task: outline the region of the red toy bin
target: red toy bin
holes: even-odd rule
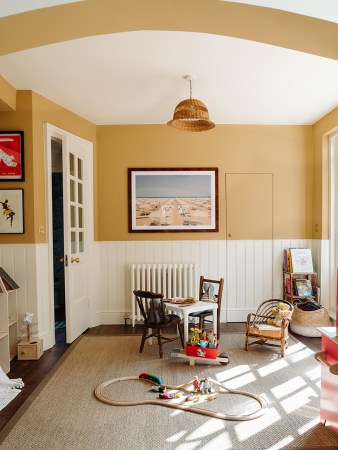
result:
[[[204,348],[197,346],[186,345],[185,350],[185,352],[187,356],[203,357],[210,359],[216,359],[218,355],[219,348],[219,344],[217,344],[217,348],[213,349],[214,348]],[[205,354],[197,354],[199,350]]]

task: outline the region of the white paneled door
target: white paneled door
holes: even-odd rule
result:
[[[64,202],[63,206],[64,212],[64,239],[65,261],[65,288],[67,295],[66,307],[67,339],[68,343],[72,342],[89,327],[90,322],[89,313],[90,292],[89,283],[90,276],[89,251],[89,225],[87,220],[88,214],[87,208],[90,208],[90,204],[87,200],[88,189],[86,189],[86,184],[89,180],[89,170],[87,156],[89,143],[68,134],[66,138],[63,154],[63,180]],[[91,207],[91,215],[93,210]]]
[[[61,138],[62,142],[63,199],[64,235],[65,297],[66,313],[66,333],[67,343],[71,343],[90,326],[90,304],[92,289],[92,278],[93,224],[93,166],[92,143],[61,130],[56,130],[57,134],[53,134],[54,127],[48,126],[52,128],[50,136]]]

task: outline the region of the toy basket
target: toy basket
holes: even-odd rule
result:
[[[318,310],[310,311],[305,311],[299,308],[296,304],[294,310],[292,317],[292,321],[290,323],[290,329],[295,333],[303,336],[312,337],[320,337],[321,333],[317,329],[317,327],[324,327],[331,326],[331,320],[327,311],[324,307],[320,307]]]

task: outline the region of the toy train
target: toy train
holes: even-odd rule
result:
[[[162,385],[163,383],[161,378],[155,375],[149,374],[145,372],[142,372],[139,376],[140,379],[146,379],[152,381],[152,382],[157,384]]]

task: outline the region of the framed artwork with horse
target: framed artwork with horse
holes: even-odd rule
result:
[[[0,181],[24,181],[24,135],[23,131],[0,131]]]
[[[0,234],[24,234],[24,193],[23,189],[0,189],[0,208],[2,215],[0,212]]]

